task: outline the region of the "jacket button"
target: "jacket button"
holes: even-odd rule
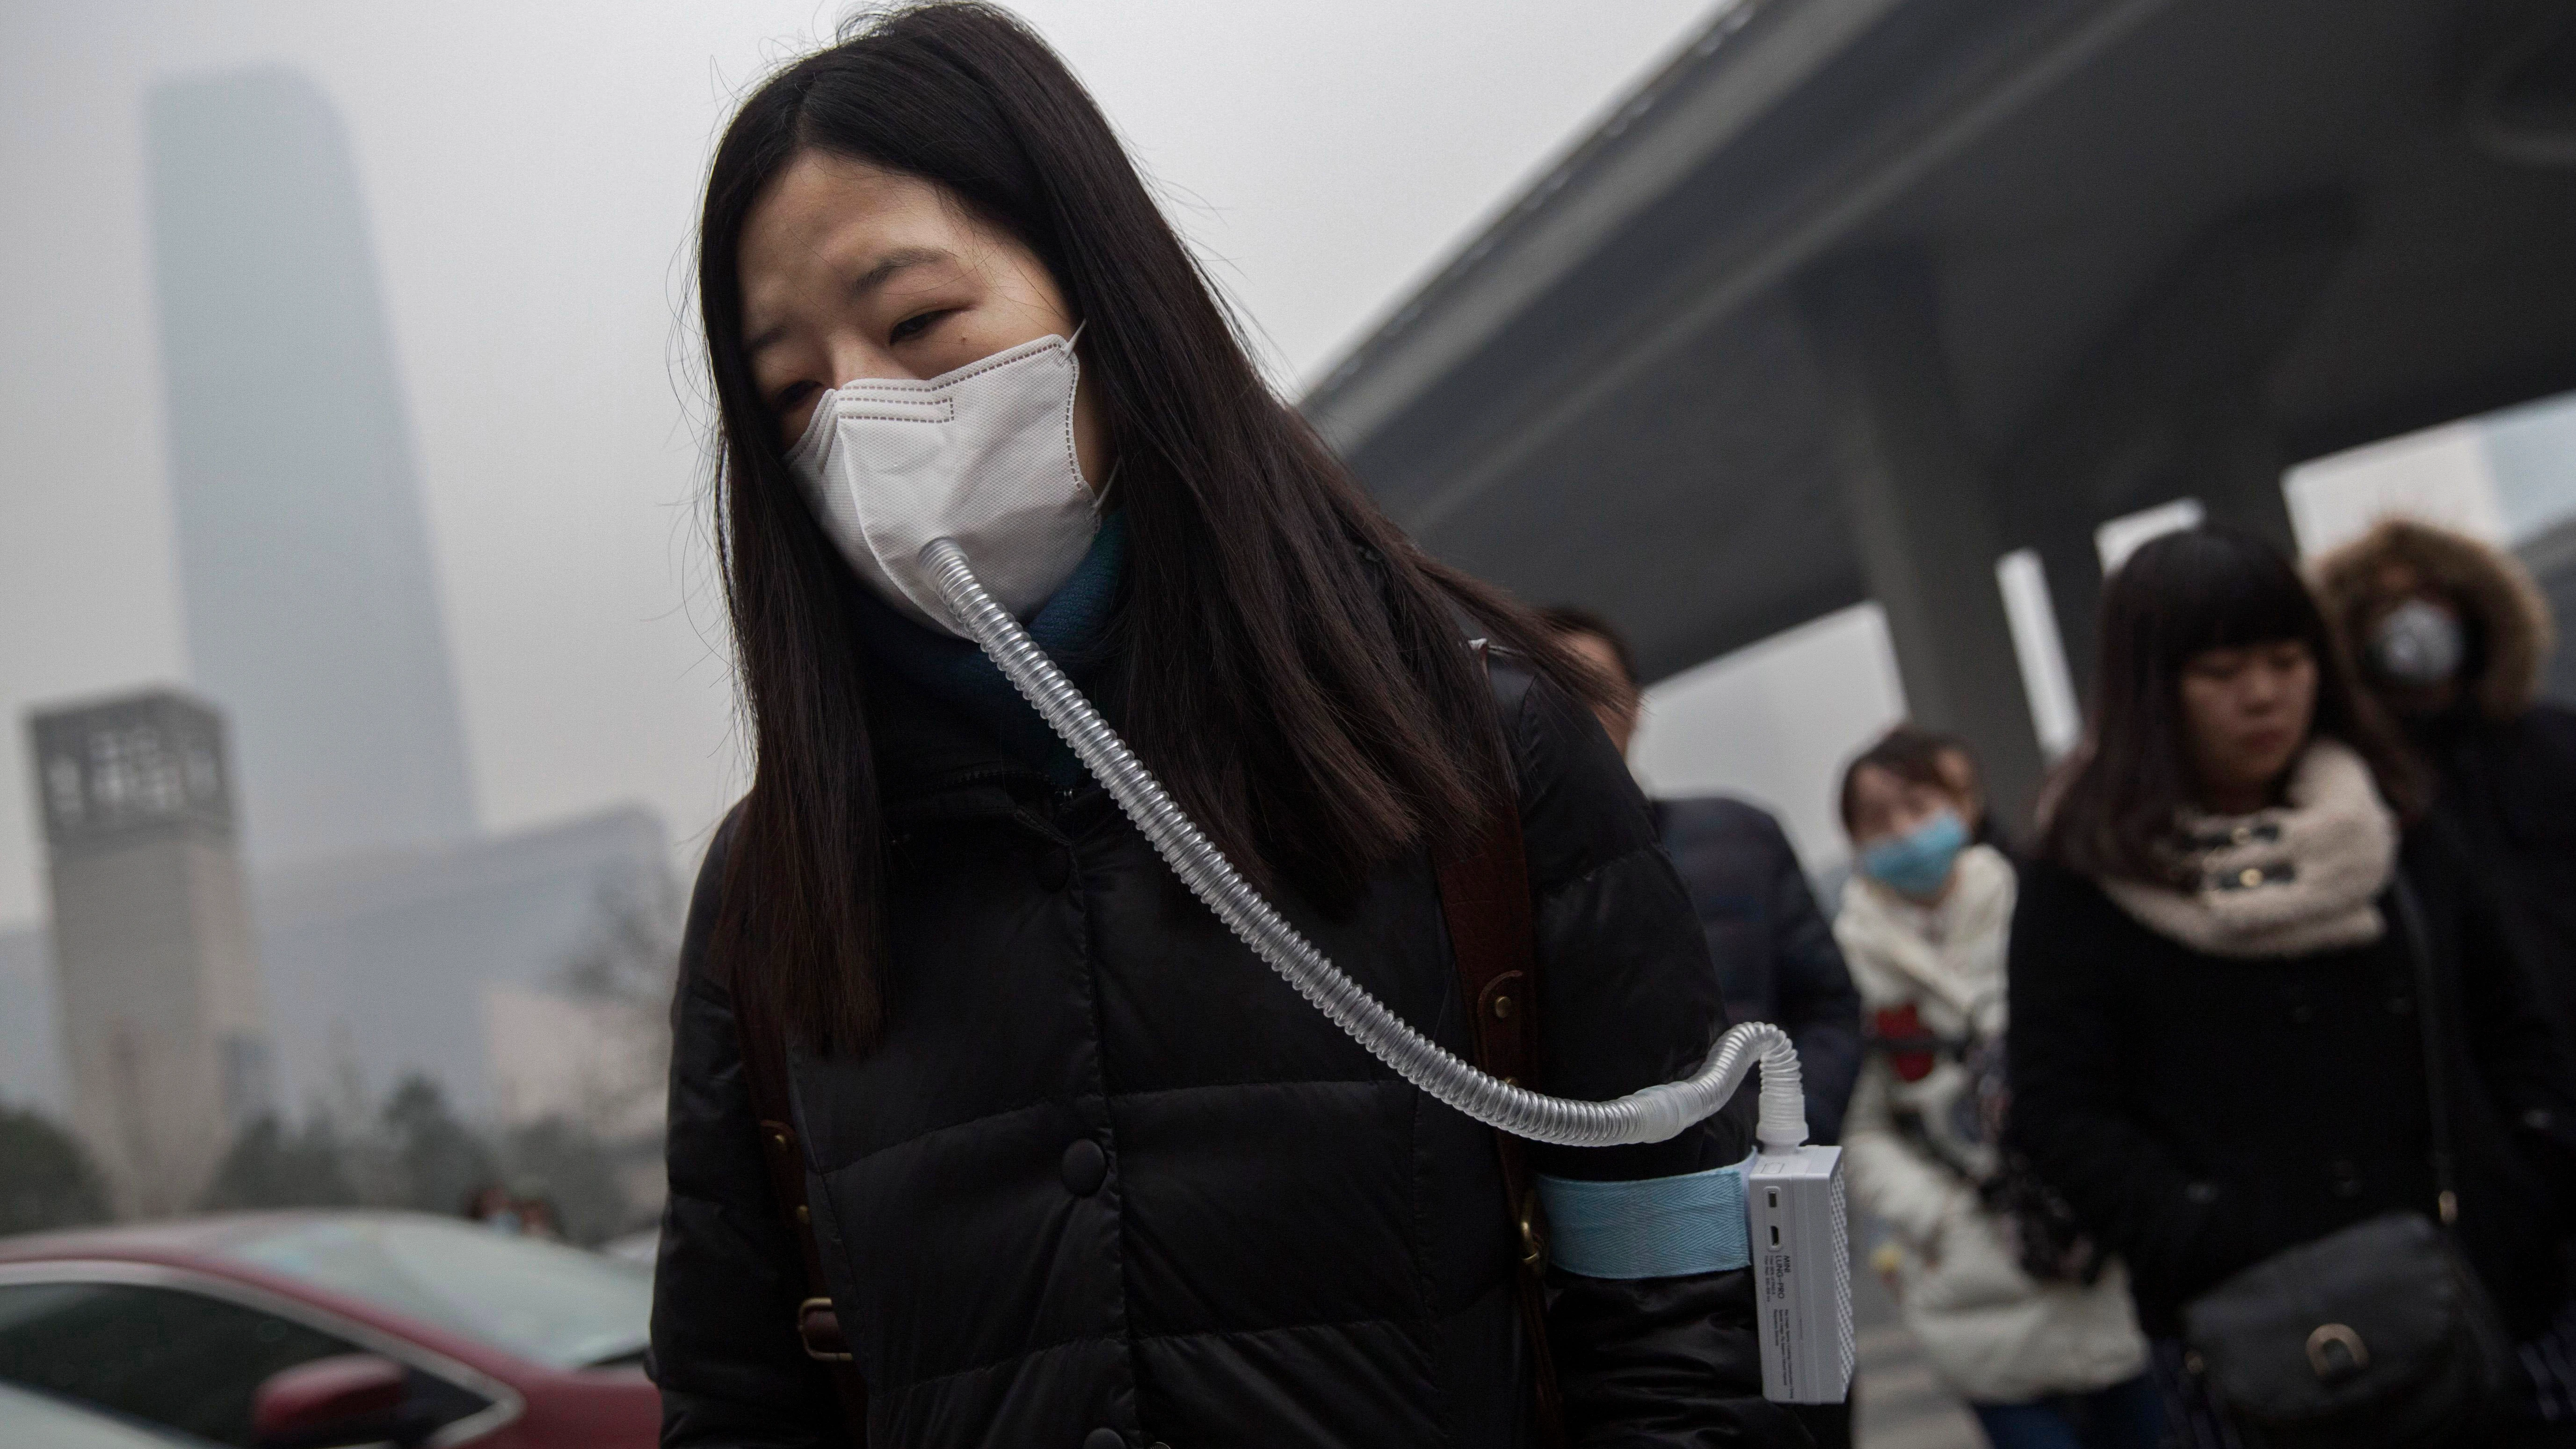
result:
[[[1082,1441],[1082,1449],[1126,1449],[1126,1441],[1117,1431],[1104,1427],[1091,1430]]]
[[[1105,1180],[1108,1165],[1105,1152],[1098,1143],[1087,1137],[1072,1142],[1063,1155],[1060,1168],[1062,1179],[1068,1190],[1078,1196],[1088,1196],[1096,1192]],[[1106,1429],[1096,1433],[1112,1433]]]
[[[2290,1018],[2293,1023],[2299,1025],[2309,1024],[2313,1021],[2315,1013],[2311,1005],[2302,1003],[2293,1007],[2290,1013]]]
[[[1050,892],[1061,891],[1071,879],[1071,864],[1066,852],[1060,849],[1050,849],[1038,857],[1036,864],[1037,879],[1043,888]]]
[[[2350,1159],[2337,1159],[2329,1167],[2335,1179],[2331,1189],[2335,1196],[2348,1199],[2359,1196],[2363,1189],[2356,1165]]]

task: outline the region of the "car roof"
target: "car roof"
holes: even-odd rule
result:
[[[217,1253],[233,1244],[313,1222],[358,1221],[418,1217],[426,1215],[384,1211],[298,1209],[220,1213],[136,1223],[93,1225],[0,1237],[0,1262],[98,1257],[192,1258]]]
[[[221,1213],[139,1223],[92,1226],[0,1237],[0,1271],[31,1267],[42,1272],[47,1264],[124,1263],[222,1278],[292,1302],[320,1308],[346,1322],[408,1342],[481,1373],[505,1379],[528,1366],[509,1349],[447,1326],[423,1320],[403,1309],[239,1259],[227,1250],[288,1230],[315,1225],[447,1221],[428,1214],[369,1210],[296,1209]]]
[[[257,1259],[262,1240],[310,1230],[369,1229],[401,1225],[481,1232],[463,1220],[443,1215],[392,1210],[298,1209],[220,1213],[141,1223],[93,1226],[0,1237],[0,1275],[53,1272],[53,1265],[124,1264],[145,1272],[173,1271],[223,1279],[278,1298],[318,1308],[346,1322],[406,1342],[509,1385],[531,1374],[556,1371],[521,1347],[467,1327],[419,1314],[412,1306],[364,1293],[346,1285],[302,1275]]]

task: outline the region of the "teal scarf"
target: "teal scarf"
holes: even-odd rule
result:
[[[874,661],[988,728],[1012,760],[1044,771],[1056,789],[1073,789],[1086,776],[1077,758],[975,643],[917,624],[862,587],[856,612],[863,644]],[[1034,641],[1084,692],[1110,658],[1108,629],[1126,563],[1127,535],[1123,512],[1109,514],[1074,573],[1024,623]]]

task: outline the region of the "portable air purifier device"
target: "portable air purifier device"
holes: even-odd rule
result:
[[[1807,1145],[1786,1152],[1760,1151],[1746,1170],[1751,1264],[1756,1277],[1758,1329],[1765,1398],[1779,1402],[1815,1404],[1843,1402],[1853,1375],[1855,1352],[1844,1178],[1839,1147]]]

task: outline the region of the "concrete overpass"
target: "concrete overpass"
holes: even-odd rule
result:
[[[2089,660],[2099,521],[2182,495],[2211,515],[2290,540],[2279,476],[2290,462],[2576,387],[2576,4],[2538,0],[1740,0],[1314,388],[1303,407],[1395,514],[1433,551],[1535,600],[1583,599],[1633,630],[1648,677],[1659,677],[1865,598],[1884,605],[1914,717],[1978,741],[2003,802],[2026,802],[2040,762],[1992,568],[2012,548],[2039,550],[2079,682]]]

